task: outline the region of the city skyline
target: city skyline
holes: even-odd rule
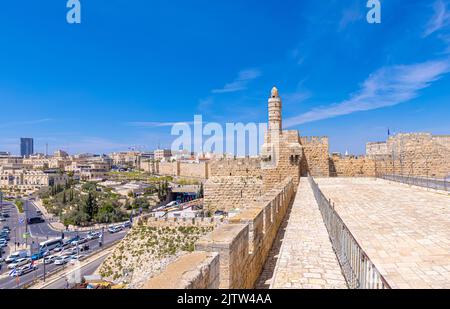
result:
[[[235,3],[218,2],[213,5],[204,1],[190,3],[157,1],[151,4],[139,0],[131,7],[122,2],[83,2],[83,20],[78,26],[65,23],[66,4],[33,3],[24,7],[16,3],[6,3],[0,15],[0,33],[7,43],[0,51],[0,99],[5,117],[0,125],[0,150],[18,154],[20,136],[34,136],[35,152],[44,153],[47,142],[51,153],[59,148],[72,153],[107,153],[126,150],[136,145],[145,145],[148,149],[169,148],[174,137],[169,136],[171,124],[181,121],[190,122],[195,114],[202,114],[205,122],[265,122],[266,112],[263,107],[268,96],[267,90],[276,84],[283,99],[283,115],[287,129],[298,129],[301,135],[329,136],[331,152],[363,154],[366,142],[387,140],[387,132],[429,132],[435,134],[449,133],[448,93],[450,64],[449,51],[449,1],[437,0],[432,2],[419,0],[406,5],[400,1],[383,2],[382,24],[372,25],[366,22],[366,1],[332,2],[325,6],[309,1],[302,2],[288,1],[280,5],[270,1],[261,6],[254,1]],[[145,18],[148,11],[154,12],[152,19]],[[39,6],[40,15],[34,14]]]

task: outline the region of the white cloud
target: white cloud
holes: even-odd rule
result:
[[[450,15],[447,10],[447,3],[442,0],[438,0],[433,3],[434,14],[429,21],[423,34],[423,37],[426,37],[438,31],[449,24],[450,20]]]
[[[285,121],[285,126],[290,127],[306,123],[335,117],[349,114],[361,111],[366,111],[399,104],[414,99],[419,95],[419,91],[430,86],[432,82],[437,80],[444,74],[450,71],[450,61],[448,60],[432,61],[410,65],[401,65],[386,67],[380,69],[374,73],[362,84],[361,89],[347,100],[330,106],[316,108],[303,114],[290,118]]]
[[[294,93],[284,94],[283,97],[283,102],[287,103],[288,104],[298,104],[303,102],[311,98],[311,94],[309,91],[305,90],[303,91],[299,91]]]
[[[220,89],[216,89],[212,90],[212,93],[226,93],[235,92],[247,89],[248,83],[253,80],[261,76],[261,72],[259,70],[255,69],[249,69],[241,71],[240,71],[237,78],[232,82],[231,83],[227,83],[224,87]]]

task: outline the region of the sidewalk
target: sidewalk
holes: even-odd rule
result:
[[[331,243],[317,203],[310,185],[307,178],[301,178],[300,183],[289,218],[274,274],[270,288],[275,289],[346,289],[347,285]]]

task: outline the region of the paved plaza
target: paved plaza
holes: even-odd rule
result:
[[[345,280],[330,241],[311,187],[306,178],[302,178],[298,190],[287,225],[278,258],[274,276],[272,283],[271,288],[313,289],[343,289],[347,288]]]
[[[378,179],[360,178],[316,178],[319,186],[323,193],[335,203],[335,208],[363,249],[382,274],[393,288],[450,288],[450,196],[442,193],[429,192],[424,189]],[[311,198],[301,194],[297,203],[304,203]],[[306,235],[298,234],[296,239],[303,239]],[[316,225],[316,221],[311,224]]]

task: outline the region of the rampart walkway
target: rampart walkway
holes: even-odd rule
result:
[[[323,288],[333,289],[334,288],[347,288],[347,286],[332,246],[314,195],[307,178],[302,178],[294,201],[279,254],[275,271],[272,281],[271,288],[290,288],[294,289]]]
[[[335,204],[335,208],[355,238],[384,277],[392,288],[450,288],[450,196],[433,192],[428,192],[422,188],[410,187],[398,183],[366,178],[315,178],[323,194]],[[306,236],[302,235],[299,240]]]

